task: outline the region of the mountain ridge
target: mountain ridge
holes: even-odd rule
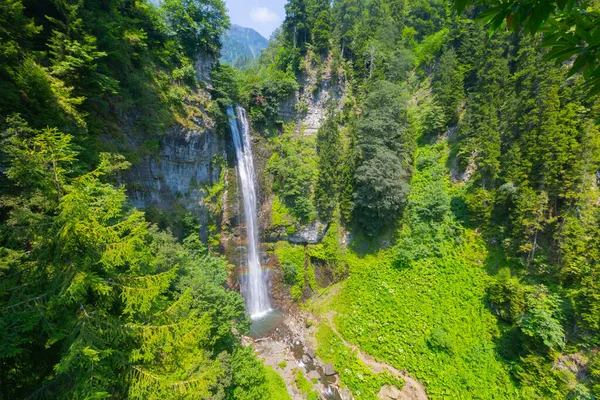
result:
[[[268,40],[255,30],[251,28],[243,27],[239,25],[232,24],[228,31],[224,34],[220,60],[237,68],[247,68],[251,62],[259,57],[262,49],[267,48]]]

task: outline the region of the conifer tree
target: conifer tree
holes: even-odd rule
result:
[[[451,47],[443,53],[440,59],[440,64],[436,72],[433,85],[433,89],[441,106],[442,106],[445,118],[445,127],[454,126],[458,121],[458,108],[464,97],[463,79],[455,50]]]
[[[311,33],[311,43],[318,54],[325,54],[329,47],[329,40],[331,28],[330,19],[330,2],[325,0],[311,0],[308,8],[310,29]]]
[[[315,202],[320,216],[324,221],[329,219],[339,199],[341,165],[342,156],[341,151],[342,147],[338,125],[338,118],[333,110],[329,110],[329,114],[325,122],[319,129],[317,133],[317,153],[319,157],[318,168],[318,174],[315,191]]]
[[[286,42],[290,43],[292,48],[298,48],[304,51],[304,44],[310,40],[310,35],[309,18],[306,0],[291,0],[285,5],[286,15],[282,28],[285,33]]]

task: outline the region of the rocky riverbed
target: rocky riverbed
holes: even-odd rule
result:
[[[293,400],[306,398],[294,383],[299,369],[312,385],[313,389],[319,393],[323,399],[334,400],[348,400],[352,398],[351,392],[340,388],[337,374],[330,363],[325,363],[317,357],[315,352],[316,344],[314,337],[316,328],[314,317],[309,313],[293,305],[292,309],[286,312],[274,311],[263,320],[255,321],[251,331],[254,337],[244,337],[244,344],[253,345],[256,351],[266,364],[276,370],[282,377],[286,383],[288,391]]]

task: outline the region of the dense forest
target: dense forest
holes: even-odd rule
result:
[[[511,2],[478,2],[434,0],[288,0],[285,19],[256,63],[243,70],[218,62],[229,21],[223,0],[108,1],[86,0],[0,0],[0,399],[39,398],[172,398],[285,399],[294,384],[301,398],[320,398],[298,369],[292,383],[263,362],[250,346],[241,345],[251,326],[221,239],[229,228],[218,225],[224,208],[217,198],[230,187],[221,181],[207,191],[213,213],[208,241],[199,234],[203,219],[182,209],[168,215],[152,209],[139,211],[128,198],[133,187],[125,172],[144,158],[159,159],[165,131],[174,125],[197,131],[212,126],[222,138],[228,138],[225,107],[240,103],[248,112],[260,168],[258,179],[265,219],[261,234],[281,276],[281,284],[290,300],[314,317],[316,356],[336,368],[341,388],[349,390],[354,398],[377,398],[383,385],[403,385],[388,374],[371,372],[350,343],[382,363],[407,372],[425,386],[428,398],[589,399],[600,397],[600,71],[600,9],[597,2],[525,2],[516,10]],[[298,244],[291,238],[312,227],[322,227],[318,241]],[[204,76],[204,59],[212,69]]]
[[[128,115],[129,129],[149,143],[156,142],[162,128],[178,121],[189,124],[199,115],[218,120],[222,114],[216,103],[203,103],[193,64],[198,55],[217,56],[221,37],[229,22],[222,2],[166,1],[159,8],[147,2],[32,1],[1,1],[0,58],[0,109],[3,116],[0,253],[0,399],[37,398],[156,398],[268,398],[270,391],[277,393],[282,382],[256,358],[251,350],[240,346],[239,336],[249,329],[241,295],[226,288],[227,262],[201,242],[191,219],[181,241],[146,221],[144,214],[131,206],[123,186],[117,183],[119,172],[136,160],[129,154],[129,161],[114,151],[123,140],[121,115]]]

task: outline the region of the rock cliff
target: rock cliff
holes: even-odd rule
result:
[[[137,161],[122,175],[122,181],[126,185],[129,197],[136,207],[144,209],[151,207],[168,212],[190,212],[199,220],[201,227],[201,237],[206,241],[209,224],[214,223],[211,219],[212,208],[204,201],[210,193],[211,187],[220,182],[223,162],[226,158],[226,143],[223,132],[218,132],[217,128],[206,109],[206,105],[210,100],[210,94],[207,89],[198,88],[193,98],[185,105],[201,111],[188,120],[176,123],[169,127],[162,135],[154,139],[157,143],[151,152],[144,148],[144,144],[148,139],[131,128],[133,117],[123,119],[122,128],[129,152]],[[210,72],[215,60],[207,57],[202,57],[195,61],[196,76],[202,87],[211,88]]]
[[[343,72],[337,71],[333,65],[331,57],[326,58],[320,67],[313,67],[311,59],[307,57],[305,63],[307,67],[298,80],[301,90],[284,101],[280,103],[278,111],[281,119],[286,121],[295,120],[297,133],[302,129],[305,135],[315,135],[320,127],[330,103],[338,111],[342,109],[346,96],[346,80]]]

